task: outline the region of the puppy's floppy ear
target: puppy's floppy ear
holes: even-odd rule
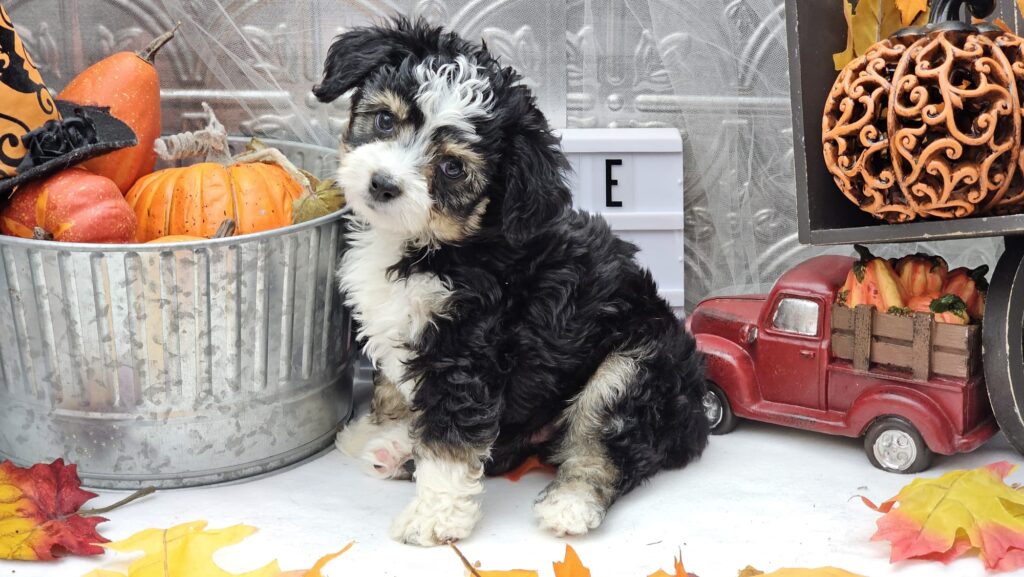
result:
[[[414,51],[418,39],[433,31],[424,23],[420,21],[413,23],[403,17],[393,21],[390,26],[382,26],[355,28],[336,37],[328,52],[325,62],[322,82],[313,88],[314,95],[322,102],[331,102],[349,90],[362,85],[372,72],[385,65],[396,66]]]
[[[505,183],[505,193],[502,205],[502,225],[506,237],[514,244],[521,244],[563,216],[571,205],[571,194],[564,177],[571,167],[560,149],[559,140],[552,134],[544,116],[536,107],[531,96],[523,88],[525,111],[513,119],[509,141],[503,161],[506,168]]]

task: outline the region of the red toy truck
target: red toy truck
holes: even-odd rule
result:
[[[915,341],[912,349],[919,365],[922,354],[930,362],[960,360],[958,376],[939,375],[926,368],[925,377],[874,362],[876,356],[894,350],[890,339],[869,335],[879,342],[867,345],[871,365],[838,358],[836,351],[853,349],[852,335],[841,333],[832,323],[843,323],[852,330],[854,311],[841,306],[833,309],[835,298],[854,262],[850,257],[822,256],[805,261],[782,276],[769,294],[715,298],[702,301],[686,322],[706,356],[711,388],[703,403],[714,434],[725,434],[734,428],[738,417],[848,437],[864,437],[865,450],[871,463],[882,470],[911,474],[928,468],[933,453],[950,454],[974,450],[998,431],[977,362],[980,354],[976,327],[940,328],[972,337],[959,357],[943,347],[947,333],[929,333],[924,349]],[[878,331],[893,330],[880,324],[908,323],[918,330],[914,319],[894,320],[891,315],[879,315]],[[876,315],[865,308],[862,313]]]

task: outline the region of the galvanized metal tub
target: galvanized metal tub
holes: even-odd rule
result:
[[[85,485],[102,488],[181,487],[233,480],[292,464],[330,445],[339,423],[351,413],[352,361],[348,316],[336,291],[335,267],[342,241],[341,215],[335,214],[307,223],[258,234],[194,243],[113,246],[42,242],[0,236],[0,457],[23,465],[62,457],[77,464]],[[335,152],[318,147],[270,141],[303,167],[322,175],[334,164]]]

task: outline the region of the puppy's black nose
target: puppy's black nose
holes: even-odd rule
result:
[[[375,201],[382,202],[388,202],[401,195],[401,191],[395,179],[389,175],[384,173],[376,172],[371,177],[369,191],[371,196]]]

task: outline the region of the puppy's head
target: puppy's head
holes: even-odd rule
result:
[[[420,245],[456,244],[480,234],[498,233],[519,244],[555,221],[571,203],[563,175],[569,167],[531,93],[512,68],[502,68],[486,49],[424,23],[398,19],[387,25],[354,29],[338,37],[328,51],[323,80],[313,91],[321,101],[329,102],[352,90],[349,128],[343,137],[339,181],[354,212],[373,227],[391,232]]]

